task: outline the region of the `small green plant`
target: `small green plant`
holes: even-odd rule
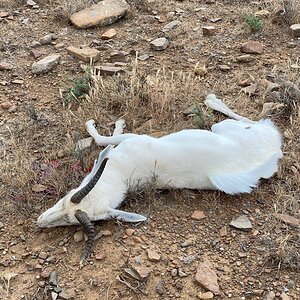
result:
[[[73,101],[77,101],[88,93],[90,89],[90,74],[89,70],[85,70],[83,75],[79,78],[75,79],[68,79],[68,82],[72,82],[72,86],[70,87],[66,87],[64,91],[65,97],[65,102],[69,103]],[[66,86],[68,85],[67,83]]]
[[[261,30],[263,26],[263,21],[259,18],[251,13],[245,13],[243,16],[244,21],[247,23],[251,30],[251,31],[256,32]]]
[[[211,110],[203,110],[203,108],[197,103],[196,102],[195,107],[193,110],[194,118],[195,125],[200,129],[203,129],[210,126],[213,121],[212,119],[213,119],[211,112]]]

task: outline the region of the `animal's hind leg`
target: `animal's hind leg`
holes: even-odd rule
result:
[[[240,121],[251,122],[255,122],[250,120],[249,119],[237,114],[234,112],[222,102],[222,100],[217,98],[214,94],[209,94],[204,102],[206,105],[208,107],[212,109],[220,112],[236,120]]]
[[[123,141],[137,135],[133,134],[122,134],[124,122],[120,120],[116,122],[116,127],[114,131],[114,136],[107,137],[105,136],[100,135],[97,131],[95,127],[95,122],[94,120],[90,120],[86,122],[86,128],[88,132],[98,145],[104,146],[111,145],[118,145]]]

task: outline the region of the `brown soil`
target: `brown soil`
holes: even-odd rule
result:
[[[197,295],[205,290],[194,281],[198,262],[209,261],[218,277],[221,293],[213,299],[262,299],[272,290],[279,300],[284,292],[292,299],[300,299],[300,256],[299,227],[292,227],[274,218],[273,213],[283,213],[300,218],[299,201],[299,106],[290,102],[286,92],[286,110],[271,116],[283,133],[284,153],[279,172],[270,180],[263,181],[251,194],[236,196],[210,191],[154,191],[150,189],[141,194],[130,195],[121,209],[149,215],[147,222],[136,226],[111,220],[95,223],[97,232],[107,230],[112,233],[98,240],[87,265],[80,269],[78,263],[85,242],[74,242],[73,234],[81,228],[71,227],[42,230],[36,227],[37,217],[73,187],[79,184],[99,150],[95,145],[79,154],[74,152],[74,144],[78,139],[87,137],[84,127],[85,121],[92,118],[98,120],[100,133],[111,134],[115,120],[124,115],[127,125],[126,131],[157,135],[185,128],[196,127],[194,117],[186,117],[182,111],[196,102],[202,103],[207,92],[213,91],[237,112],[250,118],[257,119],[264,101],[264,90],[262,80],[272,75],[299,83],[299,69],[289,68],[299,60],[299,42],[295,48],[288,48],[291,38],[287,23],[271,23],[272,16],[265,18],[262,32],[252,33],[242,19],[243,11],[257,12],[260,8],[274,10],[274,2],[266,1],[261,4],[248,1],[196,1],[161,1],[157,4],[144,1],[130,1],[132,12],[125,18],[109,27],[84,30],[75,29],[65,18],[59,18],[58,5],[52,1],[35,1],[41,6],[37,9],[28,8],[22,1],[2,0],[0,10],[9,12],[12,17],[0,19],[0,62],[5,61],[15,66],[12,70],[0,71],[0,104],[9,101],[14,105],[10,110],[0,108],[0,164],[2,177],[0,181],[0,220],[4,225],[0,230],[0,299],[52,299],[44,293],[49,281],[40,276],[53,271],[58,272],[58,286],[74,290],[78,299],[197,299]],[[121,79],[103,78],[103,89],[89,98],[66,103],[66,96],[62,99],[58,89],[64,89],[68,78],[77,79],[82,77],[81,63],[67,54],[66,47],[92,44],[108,28],[117,29],[117,36],[110,41],[111,48],[126,51],[135,50],[142,54],[151,54],[148,60],[138,62],[138,78],[141,85],[135,94],[136,98],[131,104],[130,98],[133,94],[125,89],[136,67],[134,56],[127,55],[128,71]],[[60,65],[44,75],[34,76],[31,72],[31,65],[35,60],[30,54],[32,42],[52,32],[56,37],[53,44],[39,47],[44,55],[58,52],[63,56]],[[149,41],[163,35],[160,29],[172,19],[169,13],[179,7],[183,12],[175,14],[174,19],[182,20],[182,24],[168,34],[170,45],[165,51],[156,52],[149,49]],[[240,54],[240,45],[247,40],[257,40],[265,45],[264,52],[249,63],[237,63],[236,59]],[[152,270],[146,281],[138,281],[125,274],[124,269],[139,264]],[[242,214],[248,215],[254,228],[245,233],[229,227],[231,220]],[[257,91],[251,97],[240,91],[239,82],[248,78],[259,83]],[[193,70],[197,62],[207,65],[208,73],[203,77],[196,77]],[[202,125],[206,128],[223,117],[218,114],[204,111],[208,117]],[[214,25],[218,30],[213,36],[202,37],[202,25]],[[146,249],[154,250],[162,256],[158,262],[149,262]],[[190,217],[195,210],[202,210],[207,217],[196,221]],[[156,285],[162,278],[166,290],[161,296],[156,293]],[[159,84],[151,88],[146,88],[146,78],[158,79]],[[110,48],[102,51],[100,62],[105,62],[111,52]],[[35,184],[43,184],[46,190],[34,192]],[[229,71],[223,72],[218,67],[225,64],[231,67]],[[213,24],[208,19],[222,17],[220,22]],[[125,232],[128,228],[136,229],[131,237]],[[62,49],[56,50],[54,46],[59,43],[65,43]],[[125,279],[131,287],[119,281],[116,277]],[[219,230],[225,226],[227,230],[223,236]],[[106,254],[103,259],[97,260],[96,255]],[[17,79],[23,80],[20,85],[12,82]],[[40,257],[45,251],[48,259]],[[99,88],[99,80],[93,86]],[[186,261],[192,255],[195,260]]]

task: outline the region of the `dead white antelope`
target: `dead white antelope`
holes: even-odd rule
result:
[[[37,223],[41,227],[50,227],[83,224],[88,234],[88,238],[81,262],[89,255],[94,239],[94,229],[91,221],[102,220],[112,218],[130,222],[138,222],[146,220],[146,216],[122,211],[117,209],[124,199],[129,188],[136,184],[146,184],[152,180],[155,174],[157,188],[173,188],[206,189],[219,190],[229,194],[248,193],[256,186],[260,178],[269,178],[276,172],[278,159],[282,157],[280,135],[273,123],[269,120],[252,121],[234,113],[220,100],[215,95],[211,94],[206,97],[205,103],[208,107],[221,112],[232,118],[213,125],[211,131],[196,129],[180,131],[160,138],[155,138],[147,135],[121,134],[108,137],[99,135],[92,119],[86,123],[87,130],[98,145],[107,146],[100,154],[90,174],[86,176],[78,188],[74,189],[40,216]]]

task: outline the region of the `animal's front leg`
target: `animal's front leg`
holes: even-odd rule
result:
[[[111,145],[119,145],[122,141],[137,135],[133,134],[119,134],[123,132],[123,127],[124,123],[120,120],[118,124],[116,121],[116,127],[114,133],[114,134],[118,134],[110,137],[103,136],[98,133],[95,127],[95,122],[94,120],[90,120],[86,122],[86,128],[88,132],[98,145],[104,146]]]

